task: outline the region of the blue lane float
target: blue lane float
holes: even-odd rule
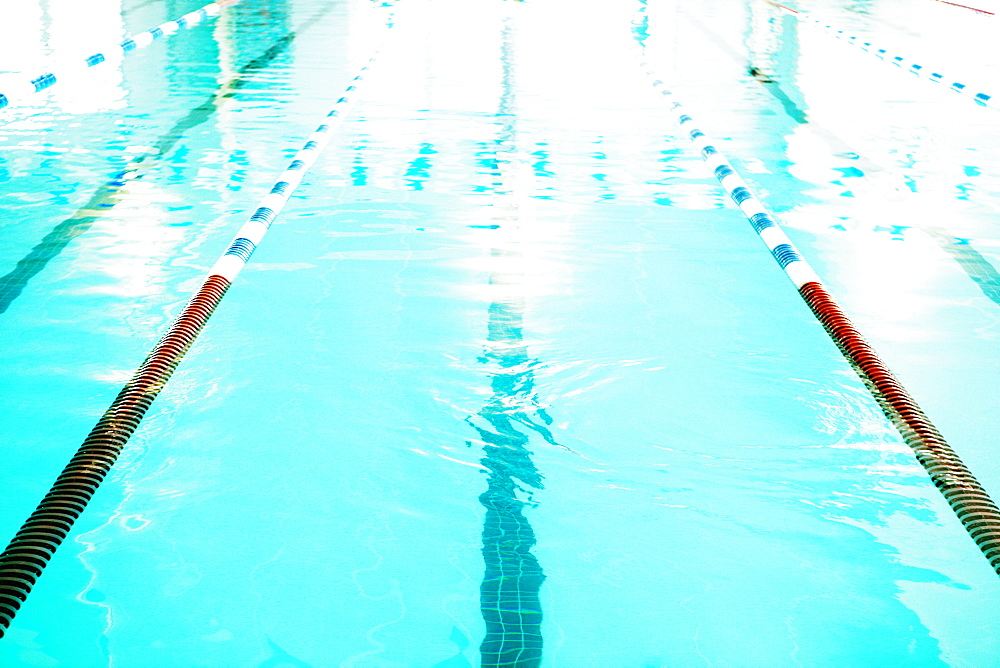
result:
[[[667,87],[643,61],[642,66],[658,92],[668,99],[683,133],[687,135],[722,186],[741,210],[806,303],[871,393],[886,416],[898,431],[997,574],[1000,575],[1000,509],[903,386],[894,376],[836,302],[821,280],[781,229],[773,215],[768,211],[713,142],[699,129]]]
[[[147,411],[203,328],[273,222],[356,101],[355,91],[379,53],[378,48],[334,105],[242,227],[183,310],[99,420],[55,481],[49,491],[0,555],[0,639],[4,634],[59,546],[63,542],[114,464]]]
[[[9,84],[9,88],[0,94],[0,109],[25,101],[32,95],[48,88],[60,81],[78,74],[82,71],[105,62],[110,58],[115,58],[145,47],[157,40],[166,37],[220,15],[223,8],[236,4],[241,0],[217,0],[174,20],[166,22],[156,27],[129,37],[120,43],[107,46],[102,51],[79,59],[59,73],[48,72],[33,78],[29,81],[22,84]]]
[[[769,4],[780,9],[801,21],[816,24],[835,37],[854,45],[886,62],[890,63],[919,77],[935,83],[941,84],[953,91],[963,95],[982,106],[1000,110],[1000,105],[994,95],[984,92],[974,90],[964,83],[954,80],[930,67],[925,66],[909,60],[903,56],[893,55],[886,49],[882,49],[858,36],[849,34],[832,26],[772,0],[767,0]]]

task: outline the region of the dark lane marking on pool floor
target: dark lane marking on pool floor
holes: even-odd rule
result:
[[[484,574],[480,589],[480,609],[487,630],[479,648],[482,668],[535,668],[542,663],[544,640],[541,631],[543,615],[539,592],[546,575],[531,550],[537,539],[523,508],[534,505],[529,489],[543,489],[542,476],[532,461],[528,434],[516,428],[519,424],[541,435],[548,443],[556,444],[547,426],[552,421],[534,397],[534,364],[523,339],[524,271],[512,271],[509,264],[493,265],[488,282],[495,289],[506,285],[508,294],[496,294],[489,307],[487,346],[479,362],[496,364],[498,368],[491,374],[491,396],[476,416],[484,426],[479,426],[469,417],[468,422],[478,432],[485,456],[479,461],[488,473],[487,489],[478,499],[486,510],[482,535]],[[500,59],[502,67],[501,92],[496,116],[500,127],[491,160],[494,222],[483,233],[493,235],[498,230],[523,224],[509,174],[514,170],[509,157],[517,155],[513,29],[509,15],[502,26]],[[494,262],[512,261],[524,257],[517,249],[490,248]],[[517,498],[518,489],[529,496],[527,501]]]
[[[551,420],[541,407],[533,411],[544,424],[540,424],[522,406],[535,404],[533,366],[523,339],[524,298],[492,301],[489,308],[488,342],[496,345],[483,356],[483,363],[494,361],[499,367],[491,376],[492,396],[477,415],[486,425],[481,427],[470,419],[470,424],[479,434],[485,455],[480,462],[488,473],[487,490],[478,497],[486,510],[482,535],[482,551],[485,569],[480,589],[480,607],[487,631],[480,647],[482,667],[486,668],[504,666],[538,666],[542,660],[543,640],[541,626],[543,615],[539,594],[546,575],[531,550],[537,541],[530,523],[523,513],[524,508],[535,505],[524,486],[543,490],[542,476],[532,461],[529,435],[517,429],[518,424],[535,431],[554,444],[547,425]],[[492,249],[493,257],[505,255],[512,260],[521,254]],[[530,500],[518,499],[517,491],[527,492]],[[493,275],[491,285],[502,284]]]
[[[220,16],[223,8],[236,4],[241,0],[212,0],[214,1],[179,18],[165,22],[156,27],[130,36],[120,43],[108,44],[102,47],[102,51],[67,62],[69,69],[45,72],[31,79],[30,82],[18,81],[4,82],[9,87],[0,91],[0,109],[17,103],[68,78],[73,78],[81,72],[80,67],[88,68],[100,65],[107,61],[108,57],[124,55],[147,46],[158,40],[174,35],[183,30]]]

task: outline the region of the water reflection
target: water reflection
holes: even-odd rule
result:
[[[996,304],[1000,306],[1000,271],[972,245],[969,240],[957,237],[943,229],[928,227],[923,230],[933,238],[948,255],[953,258],[987,298]]]
[[[632,30],[633,36],[639,45],[641,49],[645,50],[647,41],[649,38],[649,17],[647,9],[648,0],[640,0],[640,11],[632,23]]]
[[[821,137],[845,159],[858,161],[864,169],[851,165],[829,168],[839,176],[828,183],[847,189],[840,196],[854,197],[857,180],[877,176],[882,180],[886,179],[885,170],[855,152],[839,137],[810,121],[807,114],[809,108],[804,95],[796,83],[799,72],[800,49],[799,36],[799,20],[768,3],[750,4],[746,41],[748,53],[748,73],[779,101],[787,116],[799,124],[809,124],[811,131]],[[1000,273],[970,242],[943,228],[920,225],[921,216],[901,216],[898,205],[884,213],[886,219],[903,217],[923,230],[959,265],[988,299],[1000,305]],[[903,241],[910,226],[894,225],[875,225],[872,229],[877,232],[888,232],[894,240]],[[917,180],[905,173],[899,177],[900,191],[905,196],[917,195],[918,189]],[[958,200],[969,199],[968,194],[976,188],[970,183],[956,184]],[[871,15],[870,3],[857,2],[846,8],[865,16]],[[907,160],[899,160],[903,169],[910,171],[916,167],[916,155],[910,154]],[[963,175],[972,178],[980,176],[979,170],[974,167],[964,167]],[[879,189],[886,198],[899,198],[899,194]],[[834,229],[846,230],[842,225]],[[796,132],[794,126],[788,134]]]
[[[46,4],[44,14],[46,25],[43,33],[39,35],[49,53],[48,62],[42,70],[26,72],[28,80],[46,71],[64,71],[58,85],[48,91],[50,110],[56,109],[71,114],[98,113],[125,107],[125,91],[123,87],[123,72],[120,59],[110,54],[103,64],[82,74],[74,66],[82,56],[101,51],[109,44],[116,44],[123,39],[124,27],[121,10],[121,0],[100,0],[84,3],[61,0],[51,0]],[[12,54],[11,62],[16,63],[20,58],[20,54]],[[58,125],[51,116],[45,122]]]
[[[489,347],[482,362],[497,365],[491,380],[492,396],[471,424],[479,434],[485,455],[479,462],[488,470],[488,489],[478,498],[486,510],[482,537],[485,571],[481,589],[481,610],[486,626],[486,635],[481,645],[482,666],[514,665],[531,666],[540,664],[543,641],[541,634],[542,611],[538,593],[545,577],[541,565],[530,551],[536,541],[532,527],[523,513],[524,506],[531,505],[530,494],[522,485],[535,489],[543,488],[542,476],[532,462],[527,428],[552,439],[545,425],[549,421],[542,410],[532,407],[533,366],[522,336],[523,299],[513,297],[494,301],[489,308]],[[495,271],[491,276],[491,285],[517,285],[517,275],[498,276]],[[494,249],[493,258],[520,259],[517,253]],[[518,499],[518,492],[528,495],[528,500]]]
[[[6,274],[0,277],[0,313],[5,312],[33,278],[41,272],[50,261],[58,256],[72,240],[89,230],[97,221],[110,214],[115,207],[123,201],[130,186],[163,164],[179,142],[193,129],[203,124],[215,115],[224,101],[250,81],[247,77],[264,68],[286,51],[298,33],[310,27],[332,10],[334,5],[328,4],[299,27],[280,36],[261,54],[241,67],[234,76],[221,83],[209,97],[192,109],[152,143],[149,149],[131,159],[122,170],[96,189],[88,201],[72,215],[55,226]],[[256,41],[245,46],[248,51],[257,52]]]
[[[424,184],[431,176],[432,161],[430,156],[437,153],[432,143],[422,143],[418,152],[418,156],[411,161],[406,170],[404,177],[404,182],[407,188],[413,190],[424,190]]]
[[[480,461],[488,473],[487,490],[478,498],[486,510],[482,535],[485,570],[480,590],[480,607],[487,631],[480,648],[482,666],[537,666],[541,663],[543,643],[541,632],[542,614],[539,591],[546,575],[531,550],[537,540],[523,509],[532,504],[531,491],[543,488],[542,476],[532,461],[528,447],[532,431],[553,442],[547,426],[552,420],[537,405],[534,392],[534,360],[530,357],[523,338],[524,290],[524,257],[516,240],[508,242],[491,248],[490,286],[494,297],[489,309],[487,347],[479,361],[491,365],[491,396],[470,423],[477,430],[485,455]],[[502,54],[503,77],[501,99],[497,115],[501,128],[490,162],[494,185],[494,225],[489,233],[506,236],[523,222],[511,181],[517,165],[511,18],[507,16],[503,25]]]
[[[351,161],[352,168],[350,174],[351,183],[355,186],[364,186],[368,185],[368,177],[369,169],[364,161],[364,153],[367,149],[368,140],[367,135],[360,135],[356,142],[351,148],[354,154]]]

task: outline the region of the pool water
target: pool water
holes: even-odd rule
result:
[[[0,642],[2,666],[1000,666],[1000,581],[892,426],[699,157],[638,65],[642,53],[769,207],[857,325],[988,490],[1000,495],[996,448],[1000,255],[997,111],[908,74],[760,0],[735,3],[406,0],[393,8],[365,0],[244,0],[221,15],[1,111],[0,322],[0,535],[11,537],[290,159],[381,41],[390,8],[395,22],[351,113],[225,298]],[[936,2],[816,0],[796,7],[988,89],[998,78],[989,40],[996,18]],[[5,7],[2,80],[35,76],[60,59],[155,26],[201,6],[182,0],[50,0]]]

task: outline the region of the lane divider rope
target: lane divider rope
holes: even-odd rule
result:
[[[897,379],[893,375],[838,305],[820,279],[781,229],[775,219],[751,191],[726,158],[701,130],[695,127],[694,122],[664,83],[658,79],[644,61],[641,65],[657,90],[671,102],[670,107],[676,114],[676,119],[722,186],[737,205],[837,346],[852,365],[885,414],[894,425],[995,571],[1000,576],[1000,509]]]
[[[952,6],[962,8],[968,9],[978,13],[991,16],[996,15],[992,12],[957,3],[949,2],[946,0],[935,0],[938,2]]]
[[[144,178],[162,165],[165,158],[188,132],[209,120],[219,109],[221,101],[231,96],[250,82],[257,71],[266,67],[292,44],[296,37],[319,21],[332,10],[338,0],[328,0],[317,13],[277,39],[257,57],[241,66],[231,77],[219,85],[206,99],[192,108],[154,141],[146,151],[131,158],[126,166],[97,188],[88,200],[76,212],[53,228],[17,262],[13,269],[0,277],[0,314],[4,313],[23,292],[29,283],[78,236],[84,234],[100,219],[114,210],[131,182]]]
[[[902,56],[894,56],[886,49],[878,48],[870,42],[864,41],[863,37],[848,34],[832,26],[772,0],[765,0],[770,4],[780,9],[802,21],[816,24],[837,38],[846,41],[879,58],[919,77],[929,81],[947,86],[951,90],[961,94],[982,106],[1000,110],[997,99],[994,95],[973,90],[967,84],[957,81],[948,82],[950,78],[933,69],[908,60]]]
[[[28,518],[0,556],[0,638],[4,634],[42,572],[110,470],[151,404],[164,386],[302,179],[356,102],[357,87],[380,52],[378,47],[350,84],[265,196],[210,271],[202,285],[94,427],[35,510]],[[393,25],[390,15],[388,29]]]
[[[217,0],[174,20],[165,22],[152,29],[130,36],[120,43],[107,46],[101,51],[81,59],[68,67],[66,71],[57,73],[50,71],[33,78],[28,82],[9,84],[11,87],[0,93],[0,109],[25,100],[35,93],[49,88],[58,82],[104,62],[109,58],[124,55],[147,46],[160,38],[168,37],[184,29],[220,15],[223,8],[236,4],[241,0]]]

